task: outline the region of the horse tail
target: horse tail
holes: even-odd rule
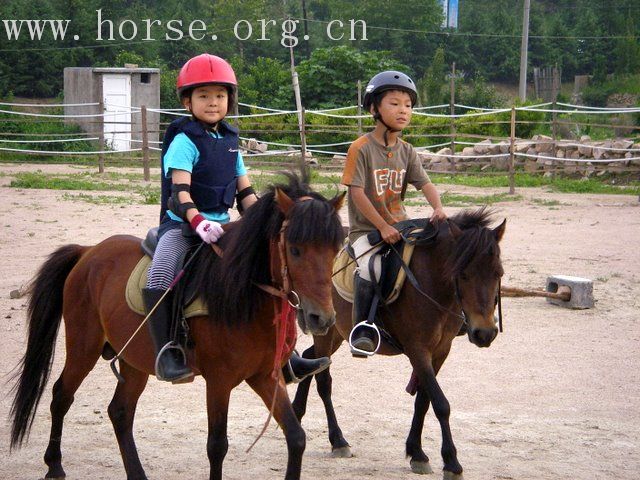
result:
[[[12,426],[10,448],[20,447],[28,435],[35,417],[36,410],[49,377],[53,360],[56,339],[62,317],[64,284],[67,277],[87,248],[76,244],[64,246],[53,252],[39,270],[29,287],[30,297],[28,308],[28,342],[26,351],[17,367],[19,369],[11,380],[18,379],[11,391],[15,393],[10,412]]]

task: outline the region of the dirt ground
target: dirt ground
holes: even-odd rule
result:
[[[573,275],[593,279],[596,307],[588,310],[566,310],[539,298],[503,299],[505,330],[488,349],[479,349],[463,338],[458,338],[438,378],[451,404],[451,427],[466,479],[636,479],[640,477],[640,226],[640,207],[636,196],[558,194],[539,189],[519,189],[522,200],[497,204],[497,219],[508,218],[502,247],[506,286],[543,288],[549,274]],[[51,379],[35,419],[28,445],[10,454],[8,444],[10,398],[8,376],[25,348],[26,298],[10,299],[8,294],[27,282],[48,254],[65,243],[93,244],[114,233],[144,234],[156,219],[158,206],[93,205],[77,200],[65,200],[61,191],[8,189],[11,173],[28,167],[0,164],[0,246],[2,258],[0,276],[0,479],[39,479],[46,471],[42,458],[48,440],[50,388],[60,372],[65,354],[61,330]],[[333,357],[334,404],[347,441],[351,443],[355,457],[348,459],[331,459],[323,407],[313,389],[303,426],[308,436],[303,465],[303,479],[413,479],[403,448],[413,409],[413,399],[403,391],[411,371],[406,357],[353,359],[344,347]],[[208,478],[204,384],[200,377],[192,385],[170,386],[151,379],[141,399],[136,418],[135,432],[141,458],[150,479]],[[107,363],[101,360],[77,393],[66,420],[63,441],[64,465],[69,479],[112,480],[126,478],[106,409],[116,383]],[[250,454],[244,453],[262,427],[268,410],[244,383],[233,392],[229,417],[229,449],[224,468],[226,480],[282,479],[285,471],[286,449],[282,432],[272,425]],[[432,411],[428,412],[423,443],[436,473],[425,478],[441,478],[440,431]],[[488,194],[487,190],[441,185],[438,190],[459,194]],[[65,166],[47,166],[44,171],[79,171]],[[427,216],[427,208],[410,208],[414,217]],[[309,346],[310,338],[299,338],[299,347]]]

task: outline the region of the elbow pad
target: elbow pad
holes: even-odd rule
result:
[[[190,184],[172,184],[171,189],[171,195],[168,201],[168,209],[177,216],[187,222],[186,214],[188,210],[193,208],[197,209],[196,205],[192,202],[187,202],[181,203],[179,199],[179,192],[185,191],[190,192]]]
[[[236,196],[237,208],[239,213],[242,214],[244,210],[244,208],[242,205],[242,200],[248,196],[253,194],[257,196],[252,186],[249,186],[238,192]]]

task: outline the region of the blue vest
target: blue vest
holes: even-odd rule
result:
[[[184,133],[195,145],[199,153],[199,159],[191,173],[191,197],[199,210],[205,212],[225,212],[233,206],[237,185],[238,130],[223,121],[218,123],[218,133],[223,136],[219,138],[212,137],[202,124],[189,117],[183,117],[172,121],[164,135],[161,159],[161,206],[160,221],[167,210],[167,202],[171,194],[171,177],[167,178],[164,173],[164,157],[172,141],[177,134]]]

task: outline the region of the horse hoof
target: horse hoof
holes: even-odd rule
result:
[[[410,463],[411,471],[417,474],[432,474],[433,472],[429,462],[421,461],[416,461],[412,460]]]
[[[461,473],[457,474],[449,471],[444,470],[443,473],[443,480],[464,480],[463,474]]]
[[[334,458],[350,458],[354,457],[349,446],[346,446],[342,447],[336,448],[332,450],[331,455]]]

